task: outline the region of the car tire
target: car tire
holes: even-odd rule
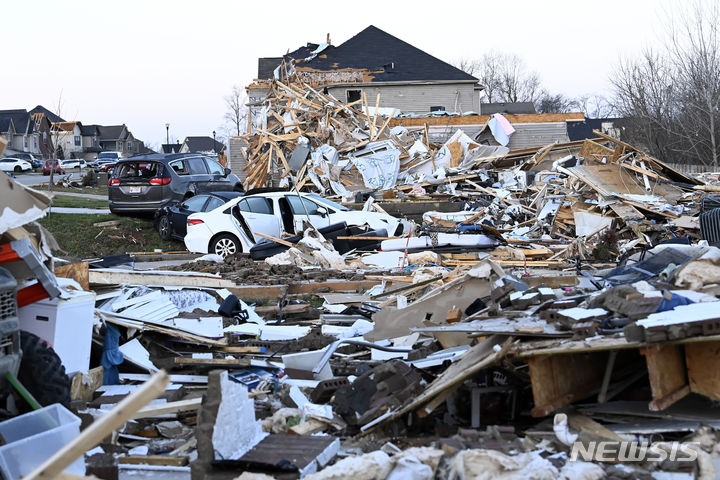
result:
[[[16,173],[20,173],[22,172],[22,168],[19,166],[15,166],[14,168],[14,172]]]
[[[242,247],[237,237],[231,234],[220,234],[211,241],[209,249],[209,253],[219,255],[224,258],[230,255],[233,255],[242,252]]]
[[[29,332],[20,331],[22,358],[17,378],[42,406],[47,406],[54,403],[59,403],[69,408],[70,404],[70,380],[67,376],[63,365],[57,354],[44,340]]]
[[[172,235],[171,230],[172,232],[170,221],[168,215],[163,215],[158,219],[157,230],[162,240],[166,241],[170,240]]]

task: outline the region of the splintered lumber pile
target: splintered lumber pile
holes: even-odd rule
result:
[[[281,179],[293,174],[297,184],[301,183],[307,172],[307,161],[310,151],[324,144],[332,145],[341,154],[355,150],[380,139],[389,139],[388,126],[391,116],[386,119],[378,118],[377,114],[380,95],[376,98],[376,107],[372,116],[368,114],[368,102],[366,97],[349,104],[344,104],[331,96],[321,93],[308,84],[275,81],[271,86],[271,91],[265,101],[266,107],[259,122],[260,126],[255,132],[244,136],[248,143],[246,188],[254,188],[265,186],[275,168],[279,169]]]

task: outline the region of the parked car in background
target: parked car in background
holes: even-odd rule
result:
[[[198,153],[187,153],[185,154],[151,154],[141,155],[118,161],[108,181],[109,207],[112,212],[154,212],[173,202],[182,201],[201,193],[224,191],[243,191],[241,180],[216,161]]]
[[[160,236],[164,240],[168,240],[172,238],[182,240],[186,233],[187,217],[193,213],[210,211],[222,206],[229,201],[243,195],[243,192],[215,192],[196,195],[182,202],[177,203],[161,208],[155,215],[155,226]]]
[[[97,161],[94,165],[93,168],[96,173],[105,172],[111,172],[114,168],[117,162],[114,161],[105,160],[101,161]]]
[[[17,158],[28,161],[32,166],[33,169],[38,168],[42,168],[43,162],[35,157],[29,153],[19,153],[13,155],[13,158]]]
[[[0,168],[2,171],[9,172],[19,173],[32,170],[32,166],[30,162],[18,158],[12,157],[4,157],[0,159]]]
[[[274,192],[256,193],[249,192],[244,196],[230,201],[224,205],[213,210],[191,214],[187,220],[187,231],[184,240],[187,249],[192,252],[203,253],[214,253],[225,256],[240,252],[246,252],[262,238],[256,232],[280,238],[284,233],[291,234],[302,233],[303,221],[308,221],[318,229],[343,222],[350,226],[368,225],[373,230],[385,229],[389,235],[396,236],[409,232],[410,225],[408,221],[377,212],[354,211],[315,194],[278,191]]]
[[[46,160],[43,166],[43,175],[50,175],[51,170],[54,170],[54,173],[61,174],[65,174],[65,170],[59,160]]]
[[[84,168],[88,165],[84,159],[71,159],[69,160],[65,160],[61,162],[63,167],[63,168],[68,169],[77,168],[82,169],[80,168]]]

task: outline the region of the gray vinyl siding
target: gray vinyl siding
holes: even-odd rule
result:
[[[473,111],[478,103],[474,96],[478,95],[474,89],[474,85],[469,83],[460,83],[456,84],[424,85],[387,85],[373,86],[361,85],[355,86],[351,84],[329,87],[328,92],[342,102],[347,102],[347,90],[360,90],[366,94],[369,108],[375,106],[378,92],[380,94],[380,107],[395,108],[402,112],[423,114],[430,112],[431,107],[442,106],[449,112],[464,112]]]
[[[243,183],[243,185],[247,176],[247,172],[245,169],[247,162],[242,148],[243,140],[239,138],[231,137],[228,142],[229,143],[228,150],[228,160],[227,167],[230,168],[233,173],[238,176]]]

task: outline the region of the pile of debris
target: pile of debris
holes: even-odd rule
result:
[[[258,262],[241,255],[220,259],[212,255],[168,269],[174,255],[157,255],[162,269],[141,270],[125,257],[54,266],[52,238],[28,223],[42,215],[50,201],[4,177],[0,198],[13,198],[0,212],[3,255],[18,286],[5,305],[21,331],[34,332],[55,348],[48,364],[72,376],[62,398],[25,391],[33,375],[6,376],[19,392],[4,395],[3,413],[17,415],[1,424],[0,469],[7,478],[51,478],[63,471],[106,478],[162,475],[178,478],[368,478],[696,478],[713,478],[718,464],[719,369],[720,248],[716,248],[712,187],[609,137],[487,156],[473,152],[484,147],[458,134],[453,142],[437,145],[421,141],[428,152],[411,156],[406,139],[351,106],[319,104],[322,94],[279,84],[284,110],[250,145],[269,162],[293,157],[304,134],[312,146],[298,166],[285,169],[299,185],[307,177],[319,190],[367,186],[361,155],[334,174],[326,156],[307,163],[307,154],[322,153],[333,124],[344,138],[332,140],[350,156],[380,140],[407,152],[411,165],[399,166],[410,185],[391,183],[382,198],[367,200],[382,209],[414,203],[401,196],[410,191],[448,208],[421,211],[422,224],[405,237],[377,237],[364,249],[338,247],[343,238],[326,236],[310,224],[295,240],[273,239],[283,250]],[[30,427],[6,428],[41,416],[37,436]],[[444,147],[457,166],[437,166]],[[346,182],[354,167],[361,176],[355,186]],[[430,163],[430,175],[413,168]],[[284,132],[292,119],[297,131]]]
[[[480,145],[459,131],[442,146],[430,141],[427,128],[410,130],[401,126],[389,127],[395,112],[383,119],[379,107],[379,95],[371,115],[366,96],[347,105],[304,84],[275,82],[272,86],[258,120],[259,127],[252,133],[241,137],[246,143],[246,189],[258,188],[271,183],[276,186],[292,186],[300,190],[307,186],[320,193],[334,195],[347,199],[353,198],[357,192],[392,189],[397,185],[429,181],[440,183],[450,174],[470,170],[480,161],[503,155],[509,151],[506,147]]]

